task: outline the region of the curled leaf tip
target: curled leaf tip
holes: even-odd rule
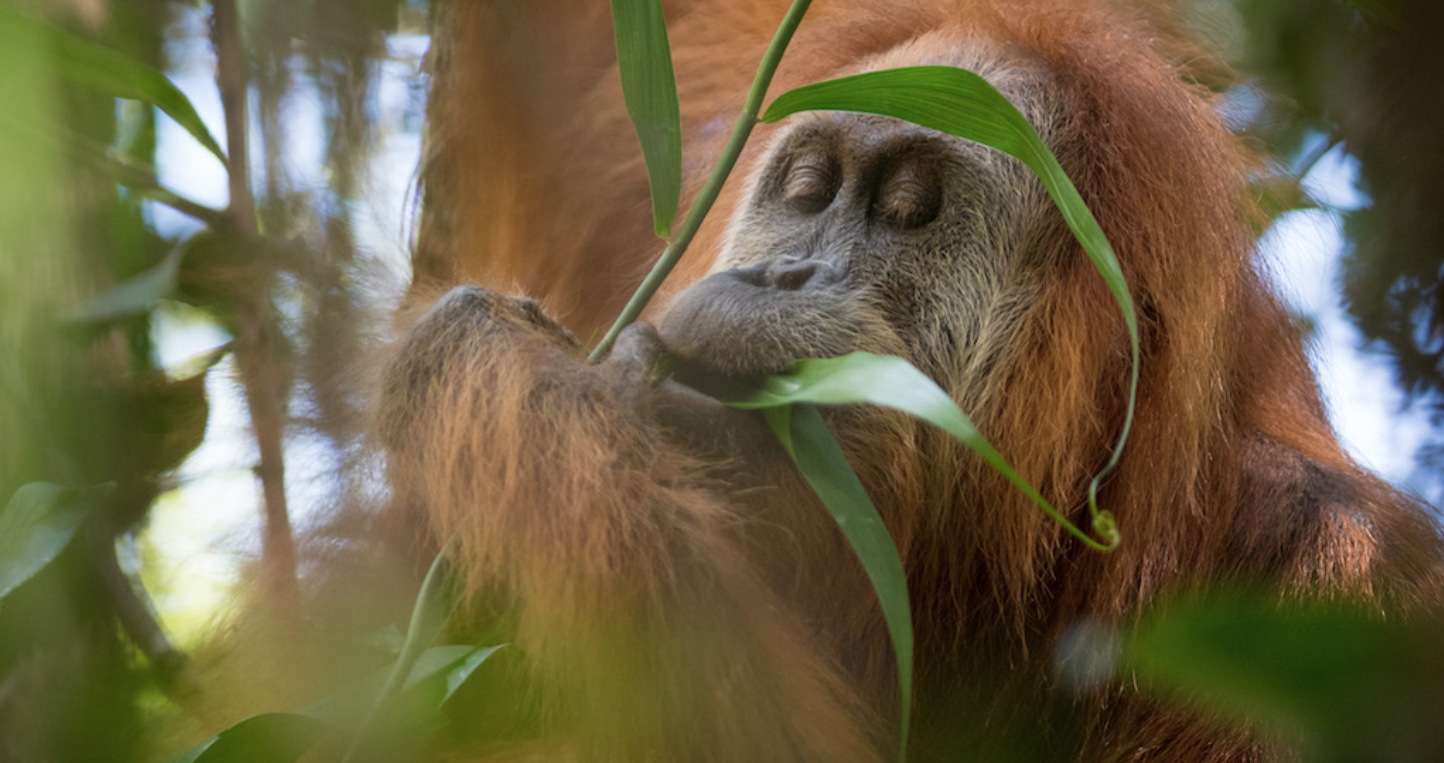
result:
[[[1104,510],[1099,510],[1092,516],[1092,529],[1097,536],[1103,540],[1104,550],[1110,551],[1118,547],[1121,541],[1121,537],[1118,531],[1115,520],[1111,512]]]

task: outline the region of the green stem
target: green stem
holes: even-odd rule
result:
[[[680,259],[714,203],[737,160],[754,126],[758,121],[763,99],[784,52],[812,0],[794,0],[763,57],[739,118],[719,160],[692,206],[684,223],[599,344],[591,352],[588,361],[595,363],[607,355],[621,331],[637,319]]]

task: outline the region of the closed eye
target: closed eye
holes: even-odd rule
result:
[[[823,152],[808,151],[793,157],[782,185],[782,202],[799,214],[816,214],[826,209],[832,202],[840,186],[841,172],[837,161]]]
[[[924,226],[936,218],[941,208],[941,184],[936,171],[917,161],[907,161],[896,166],[880,186],[876,204],[876,214],[890,225],[903,230],[913,229]]]

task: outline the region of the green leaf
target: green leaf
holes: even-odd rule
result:
[[[301,758],[329,728],[325,724],[307,716],[293,713],[269,713],[250,717],[221,732],[197,747],[174,759],[171,763],[291,763]]]
[[[399,654],[404,645],[405,637],[394,623],[389,623],[382,629],[364,634],[357,639],[358,644],[371,647],[395,654]]]
[[[1182,695],[1216,713],[1249,724],[1265,724],[1273,730],[1301,735],[1314,751],[1309,760],[1437,761],[1444,739],[1439,732],[1439,719],[1444,716],[1444,624],[1437,619],[1385,620],[1380,613],[1337,603],[1282,604],[1277,592],[1244,590],[1174,601],[1154,608],[1122,642],[1122,663],[1146,688],[1169,695]]]
[[[5,13],[5,21],[16,23],[52,40],[60,73],[72,82],[115,97],[136,100],[158,107],[194,137],[225,165],[227,161],[226,156],[199,116],[192,103],[161,71],[112,49],[77,36],[55,27],[33,21],[17,14]]]
[[[1096,495],[1103,478],[1117,466],[1130,431],[1136,402],[1139,373],[1139,344],[1137,320],[1131,296],[1114,251],[1083,200],[1037,132],[1007,99],[976,73],[951,67],[925,66],[866,73],[801,87],[779,96],[764,113],[762,121],[773,122],[805,110],[849,111],[895,117],[996,148],[1023,161],[1038,177],[1117,301],[1130,335],[1132,360],[1129,396],[1125,420],[1109,460],[1089,486],[1089,505],[1096,525],[1111,525],[1112,519],[1101,520]]]
[[[65,488],[51,483],[30,483],[18,489],[0,514],[0,598],[4,597],[39,572],[67,547],[82,522],[111,490],[109,485],[86,489]]]
[[[902,358],[858,352],[837,358],[800,360],[793,363],[785,373],[764,379],[759,388],[739,400],[729,401],[730,405],[740,408],[767,408],[797,403],[836,405],[867,403],[899,410],[925,420],[949,432],[982,457],[987,463],[1072,534],[1095,549],[1108,551],[1118,543],[1116,529],[1110,533],[1111,517],[1103,511],[1095,519],[1094,528],[1104,539],[1100,544],[1071,523],[1028,483],[985,438],[961,409],[935,382]]]
[[[405,641],[385,685],[376,697],[372,708],[342,761],[355,760],[372,724],[392,699],[412,683],[410,679],[414,668],[429,646],[439,637],[450,617],[452,610],[452,599],[448,578],[447,550],[443,549],[434,560],[424,580],[412,613]]]
[[[625,101],[640,142],[648,172],[654,215],[654,227],[658,236],[668,240],[679,202],[681,179],[681,136],[679,104],[661,0],[611,0],[618,62]]]
[[[694,200],[676,236],[666,235],[663,231],[671,226],[657,225],[659,234],[668,241],[668,245],[601,340],[589,354],[588,363],[595,363],[605,357],[624,328],[637,319],[687,249],[715,201],[741,153],[756,122],[756,115],[782,55],[810,4],[810,0],[793,0],[759,66],[740,115],[722,152]],[[657,221],[675,217],[675,200],[665,215],[655,212],[656,198],[676,199],[677,193],[659,194],[654,179],[654,216]],[[676,173],[667,176],[680,178],[680,161]],[[670,71],[670,55],[664,57]],[[669,89],[675,100],[675,86]]]
[[[416,658],[402,687],[403,692],[445,671],[462,660],[472,655],[481,648],[464,645],[445,645],[429,648]]]
[[[441,699],[441,704],[447,703],[461,687],[484,662],[505,645],[497,645],[486,647],[478,647],[473,650],[446,673],[446,689]]]
[[[473,647],[464,645],[447,645],[429,648],[415,660],[405,681],[398,693],[404,694],[421,687],[424,693],[434,697],[428,709],[435,710],[447,701],[487,658],[502,646]],[[339,727],[354,726],[375,703],[396,668],[395,663],[369,674],[306,706],[301,713]]]
[[[180,269],[185,249],[179,245],[157,265],[137,275],[118,283],[108,290],[86,302],[71,316],[71,320],[78,323],[101,324],[148,312],[160,300],[172,296],[177,288]]]
[[[763,411],[768,423],[805,478],[832,515],[859,558],[879,599],[896,655],[901,703],[901,749],[905,758],[910,722],[914,642],[905,572],[895,546],[881,517],[816,408],[810,405],[799,404],[788,407],[768,407]]]
[[[391,676],[389,691],[397,691],[411,684],[410,675],[429,645],[436,641],[448,622],[452,611],[452,598],[448,580],[448,563],[446,552],[442,551],[433,562],[423,583],[413,610],[405,640]]]

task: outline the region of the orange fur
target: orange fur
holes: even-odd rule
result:
[[[1219,122],[1210,95],[1169,58],[1185,48],[1133,12],[1072,2],[864,1],[817,3],[786,55],[772,93],[858,69],[873,59],[905,64],[918,47],[992,42],[1044,66],[1070,116],[1059,157],[1117,250],[1141,314],[1144,354],[1137,424],[1124,460],[1099,497],[1115,513],[1126,541],[1109,556],[1086,551],[961,447],[926,426],[873,412],[841,412],[834,418],[850,456],[892,529],[909,574],[919,641],[919,760],[949,749],[956,706],[992,708],[997,729],[1016,722],[986,696],[985,679],[1033,698],[1058,639],[1080,622],[1120,623],[1166,588],[1225,581],[1272,581],[1287,595],[1361,597],[1404,610],[1437,604],[1442,584],[1438,533],[1416,507],[1352,463],[1332,435],[1298,337],[1254,267],[1245,180],[1251,158]],[[543,753],[597,760],[878,760],[890,754],[891,652],[872,593],[824,512],[743,415],[706,410],[724,443],[708,454],[655,422],[655,400],[626,386],[626,369],[581,366],[581,344],[528,303],[457,293],[419,319],[389,367],[380,424],[400,502],[422,513],[434,538],[455,538],[472,597],[501,589],[517,607],[516,633],[549,712]],[[413,303],[428,304],[437,286],[473,282],[521,289],[585,339],[605,328],[661,248],[652,235],[645,174],[617,84],[604,5],[567,0],[446,4],[441,15]],[[1124,416],[1128,343],[1116,306],[1065,228],[1056,222],[1034,248],[1043,286],[983,390],[955,374],[942,380],[1018,470],[1075,519]],[[684,209],[727,137],[755,66],[786,4],[780,0],[667,3],[684,122]],[[1269,756],[1256,742],[1111,687],[1087,695],[1067,757],[1094,760],[1252,760]],[[679,289],[707,272],[771,129],[762,126],[671,286]]]

